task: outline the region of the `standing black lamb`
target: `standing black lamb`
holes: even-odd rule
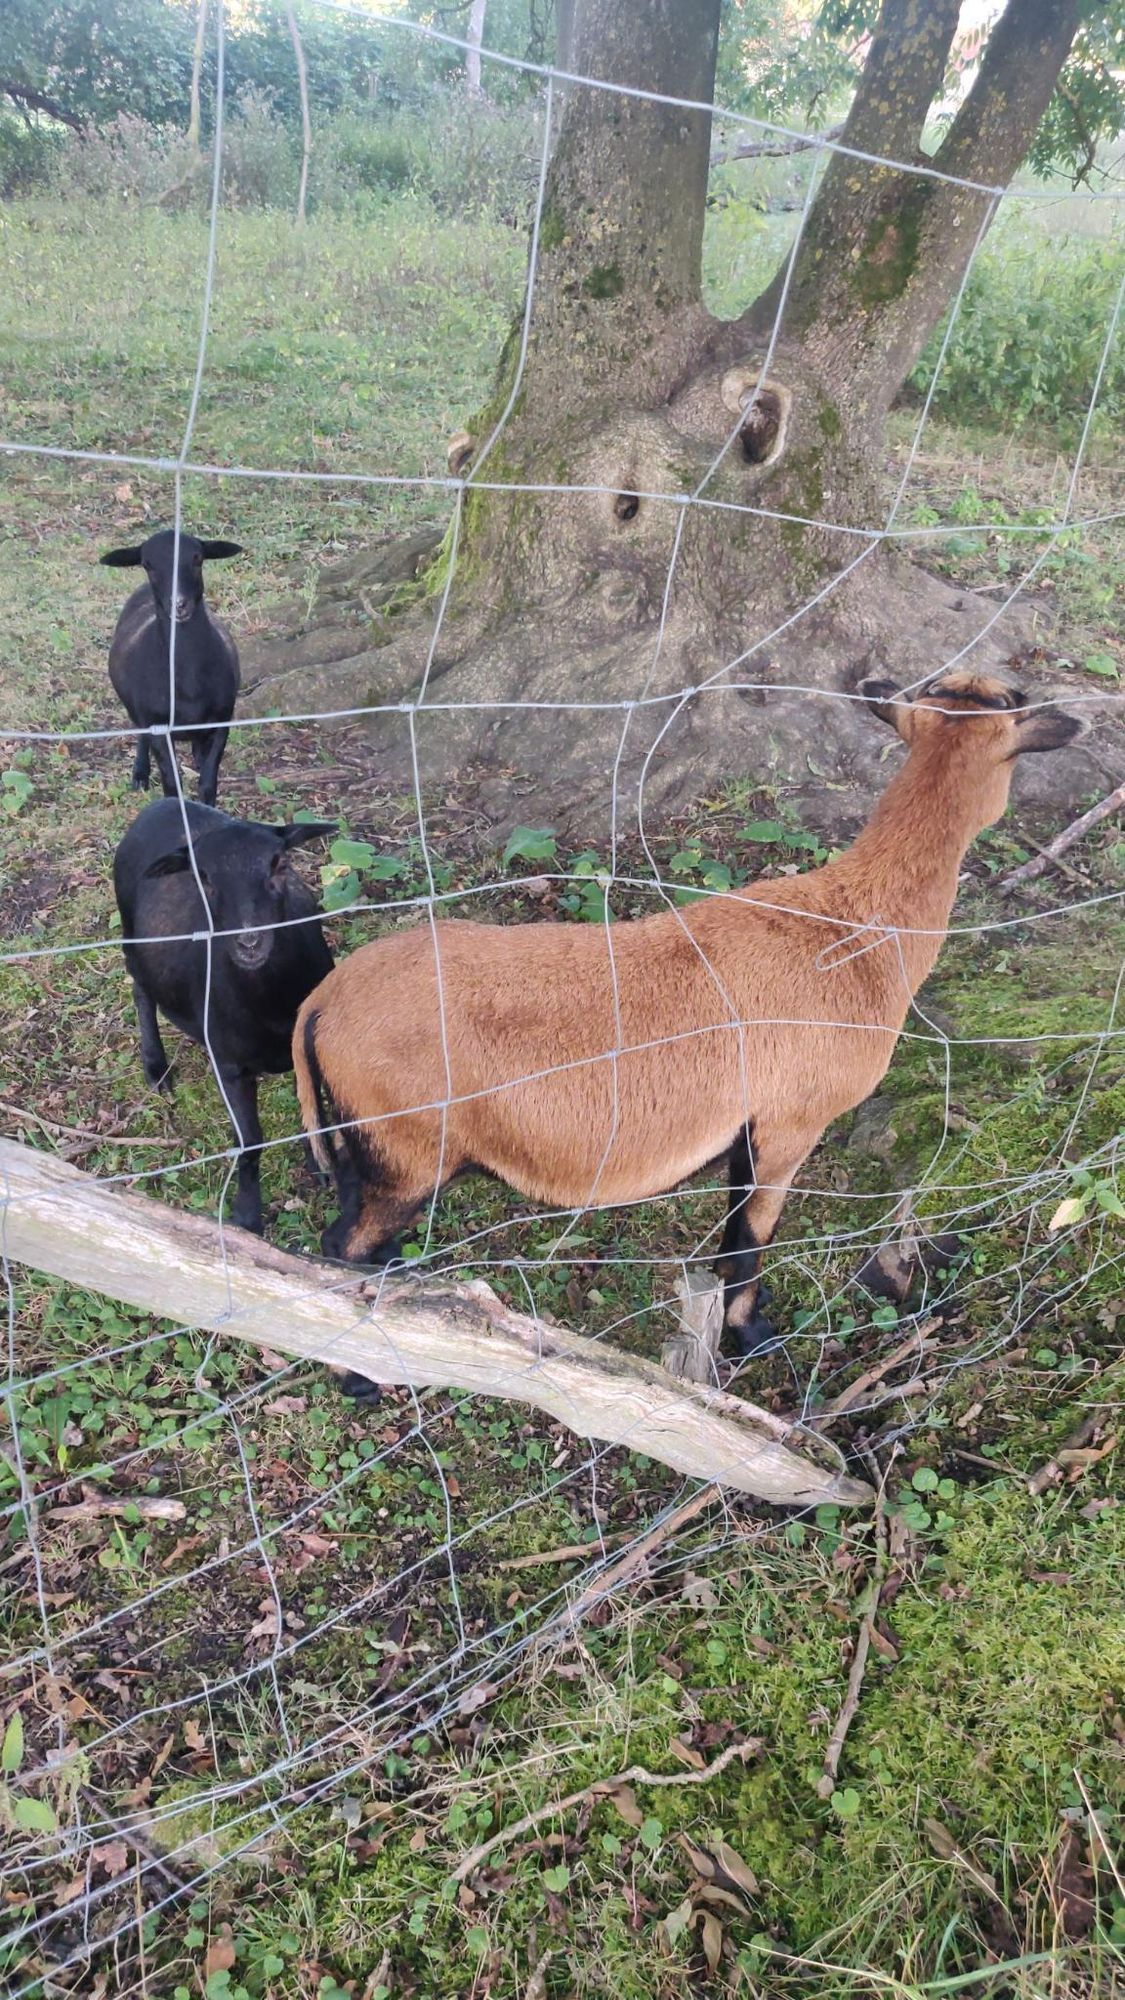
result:
[[[147,580],[128,599],[118,619],[109,651],[109,677],[132,722],[142,731],[172,725],[175,738],[189,737],[203,803],[215,804],[217,776],[240,683],[239,652],[227,628],[210,613],[204,601],[203,562],[241,554],[241,545],[228,540],[202,540],[181,532],[177,553],[175,531],[163,529],[138,546],[112,550],[99,559],[109,567],[143,567]],[[177,795],[171,740],[167,735],[140,735],[132,775],[134,789],[148,788],[150,773],[150,745],[157,762],[165,796]],[[174,704],[170,701],[170,631],[175,619]]]
[[[332,970],[333,959],[321,929],[319,904],[291,865],[291,849],[337,830],[331,821],[273,825],[239,820],[206,806],[166,799],[145,806],[121,840],[114,859],[114,885],[121,918],[124,955],[133,983],[145,1076],[158,1089],[168,1088],[168,1063],[157,1021],[157,1008],[188,1037],[211,1050],[240,1151],[233,1222],[261,1234],[260,1150],[263,1140],[257,1105],[257,1077],[292,1069],[291,1042],[297,1011],[304,998]],[[202,903],[185,836],[184,813],[208,907]],[[208,982],[208,938],[208,908],[213,929]]]

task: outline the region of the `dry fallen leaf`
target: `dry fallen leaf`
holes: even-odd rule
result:
[[[677,1736],[669,1740],[668,1749],[671,1756],[693,1770],[701,1770],[705,1768],[705,1760],[698,1751]]]
[[[85,1874],[80,1874],[61,1886],[54,1897],[54,1906],[60,1909],[66,1907],[80,1897],[86,1889],[86,1878]]]
[[[210,1944],[204,1962],[204,1976],[207,1981],[217,1972],[231,1969],[235,1965],[236,1954],[229,1925],[225,1924],[221,1927],[221,1935]]]
[[[206,1740],[198,1723],[190,1718],[183,1724],[183,1736],[186,1747],[190,1750],[198,1754],[210,1755],[210,1747]]]
[[[1062,1228],[1081,1221],[1085,1211],[1085,1201],[1080,1197],[1071,1197],[1063,1200],[1056,1208],[1047,1226],[1049,1232],[1054,1232]]]
[[[697,1875],[703,1880],[711,1880],[715,1873],[715,1864],[712,1856],[705,1850],[695,1845],[686,1835],[681,1834],[677,1836],[679,1844],[687,1856]]]
[[[900,1657],[899,1649],[889,1635],[873,1624],[870,1629],[871,1643],[877,1653],[884,1659],[891,1663],[897,1662]]]
[[[736,1850],[723,1840],[717,1840],[712,1843],[711,1850],[718,1861],[724,1875],[738,1888],[751,1898],[757,1894],[759,1885],[755,1875]]]
[[[128,1865],[129,1852],[127,1844],[124,1840],[117,1840],[97,1847],[92,1852],[92,1861],[101,1866],[107,1876],[114,1877],[122,1873]]]
[[[662,1921],[659,1927],[659,1933],[661,1940],[669,1950],[674,1950],[680,1938],[692,1920],[693,1912],[692,1899],[690,1895],[682,1900]]]
[[[701,1928],[702,1942],[709,1972],[712,1976],[716,1973],[721,1957],[723,1937],[722,1928],[717,1918],[709,1912],[702,1912],[701,1917]]]
[[[465,1690],[459,1698],[457,1705],[458,1712],[463,1715],[472,1714],[493,1700],[500,1691],[498,1683],[484,1682]]]
[[[173,1735],[169,1735],[162,1745],[151,1767],[149,1775],[150,1779],[155,1777],[163,1767],[171,1754],[175,1739]]]
[[[922,1822],[923,1829],[935,1854],[945,1860],[952,1859],[958,1851],[957,1843],[947,1828],[939,1821],[933,1818],[924,1818]]]
[[[623,1785],[609,1791],[606,1795],[610,1803],[614,1805],[619,1815],[631,1826],[638,1828],[643,1824],[645,1815],[638,1804],[634,1793],[631,1787]]]
[[[728,1889],[721,1887],[714,1883],[709,1883],[701,1886],[698,1891],[698,1902],[717,1908],[732,1908],[743,1918],[746,1914],[746,1903],[745,1898]]]
[[[260,1639],[276,1640],[280,1633],[280,1621],[277,1604],[273,1599],[263,1599],[259,1606],[262,1616],[250,1629],[247,1635],[247,1644]]]

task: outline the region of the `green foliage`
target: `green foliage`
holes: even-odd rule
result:
[[[7,200],[25,196],[50,186],[66,148],[62,132],[57,126],[32,123],[0,112],[0,199]]]
[[[1046,235],[1038,224],[1005,218],[996,225],[970,273],[938,382],[933,407],[936,414],[1016,426],[1034,421],[1060,424],[1085,416],[1102,356],[1120,277],[1122,247],[1120,241]],[[1110,426],[1125,410],[1125,342],[1117,339],[1108,357],[1099,397],[1097,422]],[[945,323],[936,330],[909,381],[913,392],[924,395],[932,380]]]
[[[544,860],[553,858],[558,850],[553,829],[535,829],[519,825],[512,832],[503,851],[504,866],[509,866],[514,859]]]
[[[126,111],[157,124],[186,118],[194,40],[194,9],[153,0],[115,0],[110,8],[101,0],[6,0],[0,11],[0,94],[21,109],[44,110],[74,124],[98,123]]]

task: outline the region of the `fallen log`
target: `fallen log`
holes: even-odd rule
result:
[[[583,1436],[642,1452],[678,1471],[785,1505],[870,1504],[872,1488],[847,1474],[835,1448],[776,1415],[713,1388],[677,1383],[655,1364],[510,1309],[482,1282],[454,1283],[410,1275],[388,1279],[281,1252],[247,1233],[122,1190],[45,1153],[0,1138],[0,1244],[7,1258],[107,1295],[172,1321],[358,1373],[380,1384],[454,1388],[531,1405]]]

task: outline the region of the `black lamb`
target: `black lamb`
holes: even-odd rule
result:
[[[119,616],[109,651],[109,677],[132,722],[142,731],[171,727],[175,739],[190,737],[201,801],[214,805],[219,764],[225,748],[240,683],[239,655],[233,638],[204,602],[203,562],[241,554],[241,545],[228,540],[202,540],[181,532],[177,551],[174,530],[162,530],[137,546],[112,550],[99,559],[109,567],[143,567],[147,579],[128,599]],[[156,757],[165,796],[176,796],[177,787],[170,736],[140,734],[132,775],[134,789],[148,788],[151,752]],[[170,698],[170,632],[175,620],[174,703]]]
[[[291,1042],[298,1006],[332,968],[333,958],[322,932],[319,904],[290,862],[293,848],[336,831],[332,821],[274,825],[239,820],[206,806],[166,799],[145,806],[121,840],[114,859],[114,884],[121,920],[125,961],[133,981],[145,1075],[156,1088],[167,1089],[169,1065],[157,1022],[158,1008],[184,1035],[210,1049],[232,1120],[239,1151],[237,1192],[231,1219],[240,1226],[261,1234],[260,1150],[264,1142],[257,1107],[257,1076],[292,1069]],[[202,904],[185,836],[184,813],[208,907]],[[208,909],[213,930],[208,982]]]

